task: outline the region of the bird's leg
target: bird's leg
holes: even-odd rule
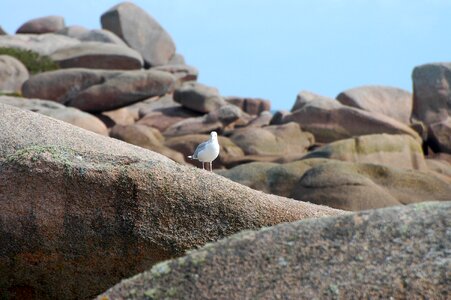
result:
[[[210,162],[210,171],[212,171],[212,162]]]
[[[202,162],[202,169],[206,169],[204,167],[204,162]]]

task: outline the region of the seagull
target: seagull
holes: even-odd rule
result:
[[[218,141],[217,134],[214,130],[210,134],[211,136],[209,140],[202,143],[198,145],[193,155],[187,157],[191,159],[196,159],[202,162],[202,168],[205,169],[204,164],[205,162],[209,163],[210,169],[211,172],[212,170],[212,161],[216,159],[217,158],[219,154],[220,148]]]

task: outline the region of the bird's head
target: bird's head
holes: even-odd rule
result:
[[[213,130],[210,134],[212,139],[217,139],[217,133],[214,131]]]

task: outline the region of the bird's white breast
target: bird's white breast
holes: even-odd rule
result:
[[[198,153],[198,160],[204,162],[211,162],[214,160],[218,157],[220,148],[219,145],[217,141],[213,141],[213,142],[208,144],[203,150]]]

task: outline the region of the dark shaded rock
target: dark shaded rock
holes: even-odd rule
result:
[[[216,110],[227,103],[224,100],[219,94],[218,89],[211,87],[195,82],[185,82],[182,86],[175,89],[173,97],[175,101],[179,103],[183,106],[192,110],[202,113],[207,113]]]
[[[442,178],[429,172],[406,170],[371,164],[364,164],[335,161],[336,162],[314,166],[305,173],[296,185],[291,196],[293,198],[309,202],[352,211],[376,208],[434,200],[449,200],[451,193],[451,185]]]
[[[0,35],[6,35],[9,34],[5,31],[4,30],[0,25]]]
[[[84,42],[73,46],[57,50],[50,56],[54,61],[58,63],[61,68],[82,68],[101,69],[124,70],[138,70],[142,68],[143,62],[141,55],[134,50],[127,47],[111,43],[95,42]]]
[[[410,124],[410,118],[412,110],[413,101],[411,92],[406,91],[398,88],[386,86],[362,86],[347,90],[342,92],[336,97],[338,101],[345,105],[361,109],[370,112],[376,112],[387,116],[406,124]]]
[[[161,27],[159,23],[143,10],[134,4],[129,2],[123,2],[111,8],[101,16],[101,20],[102,28],[111,31],[121,38],[132,48],[139,52],[149,66],[157,66],[167,64],[175,53],[175,45],[169,34]]]
[[[396,168],[414,169],[423,170],[427,169],[422,151],[421,144],[410,136],[406,135],[373,134],[375,135],[368,135],[337,141],[319,148],[307,154],[304,158],[327,158],[353,162],[378,164]]]
[[[413,86],[413,105],[412,118],[416,120],[421,121],[428,125],[434,123],[441,122],[451,116],[451,63],[435,63],[431,64],[427,64],[415,67],[412,74]]]
[[[7,93],[20,93],[22,85],[29,77],[28,71],[21,61],[11,56],[5,55],[0,55],[0,92]]]
[[[314,137],[309,133],[301,130],[298,124],[294,123],[289,123],[282,125],[275,125],[259,128],[244,128],[236,129],[230,137],[233,142],[243,149],[244,153],[250,155],[285,155],[305,153],[309,146],[314,143]]]
[[[271,107],[271,104],[269,100],[266,100],[258,98],[250,98],[236,97],[230,96],[232,97],[226,97],[225,100],[230,103],[239,107],[243,111],[251,115],[258,115],[262,112],[265,111],[269,111]]]
[[[0,284],[7,297],[27,291],[38,299],[80,299],[91,298],[123,278],[143,271],[157,262],[181,255],[187,250],[224,237],[245,229],[254,229],[294,220],[343,213],[332,209],[257,192],[210,172],[180,165],[157,153],[113,139],[94,134],[57,120],[6,105],[0,105],[0,210]]]
[[[380,299],[392,297],[396,299],[445,299],[449,297],[449,250],[451,246],[449,236],[451,204],[433,202],[402,207],[397,207],[368,211],[341,216],[283,224],[255,232],[243,232],[218,242],[190,252],[184,257],[158,264],[150,270],[119,283],[96,299],[159,299],[176,298],[199,299]]]
[[[445,120],[432,124],[430,124],[429,129],[429,133],[428,142],[432,149],[436,152],[443,152],[451,154],[451,116]]]
[[[207,115],[203,115],[205,116],[187,118],[177,122],[169,126],[163,133],[165,136],[170,137],[185,135],[196,134],[209,133],[212,131],[222,131],[223,125],[219,120],[210,120]]]
[[[136,120],[135,119],[134,115],[128,109],[124,108],[119,108],[119,109],[103,112],[102,113],[97,115],[98,118],[102,120],[108,128],[110,128],[116,125],[125,125],[123,126],[134,124]]]
[[[233,105],[226,105],[222,106],[216,110],[209,113],[208,112],[207,118],[209,122],[214,122],[218,121],[222,123],[224,127],[225,126],[237,120],[242,116],[243,112],[237,107]]]
[[[60,16],[46,16],[48,17],[43,17],[35,19],[28,21],[22,25],[17,29],[16,33],[25,34],[39,34],[56,32],[63,29],[65,26],[64,18]]]
[[[103,135],[108,135],[107,129],[103,122],[96,117],[90,114],[71,107],[67,107],[61,104],[52,101],[37,99],[32,99],[16,97],[0,96],[0,103],[9,105],[35,112],[57,119],[96,133]]]
[[[168,107],[156,109],[152,111],[145,109],[141,111],[147,111],[146,114],[136,123],[156,128],[162,132],[166,131],[169,127],[189,118],[196,117],[200,115],[192,111],[179,106],[171,106],[173,107]]]

